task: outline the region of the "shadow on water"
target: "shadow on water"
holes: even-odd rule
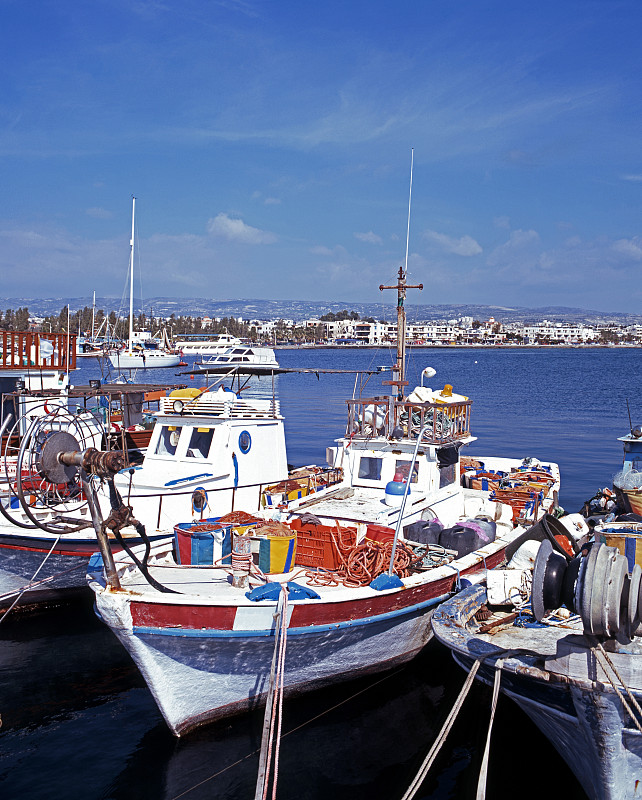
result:
[[[170,734],[138,672],[112,634],[94,617],[88,603],[15,619],[2,630],[0,665],[0,712],[4,721],[0,734],[0,797],[36,800],[62,797],[104,800],[136,800],[146,798],[200,800],[216,798],[253,799],[263,719],[262,710],[216,723],[177,740]],[[412,663],[387,673],[342,684],[285,702],[277,797],[284,799],[385,800],[402,797],[461,688],[465,676],[446,651],[433,641]],[[550,774],[555,774],[555,794],[573,800],[584,795],[560,759],[526,717],[504,699],[499,706],[492,746],[488,798],[506,798],[508,787],[516,787],[515,798],[543,797],[551,791]],[[418,798],[474,798],[490,705],[490,689],[475,685]]]

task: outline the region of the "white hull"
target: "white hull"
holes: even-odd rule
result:
[[[96,605],[100,615],[109,625],[130,654],[143,675],[170,729],[177,735],[216,719],[248,711],[265,703],[275,639],[271,631],[223,632],[218,636],[210,631],[195,631],[192,635],[174,630],[156,631],[133,631],[127,623],[127,609],[115,610],[112,597],[109,610],[99,594]],[[411,659],[424,647],[430,637],[430,613],[416,611],[414,615],[400,615],[399,621],[363,621],[331,631],[328,626],[315,630],[290,630],[288,634],[285,667],[284,690],[287,697],[388,668]],[[274,605],[270,604],[268,617],[272,616]]]
[[[115,559],[121,587],[117,592],[107,588],[98,559],[90,566],[88,581],[96,596],[96,608],[101,618],[120,639],[141,671],[171,730],[178,735],[209,721],[249,710],[265,701],[274,650],[275,615],[279,608],[279,585],[293,580],[303,592],[311,590],[312,595],[289,600],[286,606],[287,633],[283,690],[290,696],[361,675],[376,672],[413,658],[430,639],[430,618],[434,608],[452,593],[458,574],[466,575],[501,562],[506,545],[519,533],[518,529],[478,550],[444,565],[411,574],[393,587],[378,590],[371,585],[348,587],[342,585],[318,586],[316,571],[294,565],[290,573],[269,576],[274,597],[252,601],[244,589],[232,587],[225,569],[176,565],[172,555],[172,541],[155,545],[148,564],[153,577],[175,593],[162,593],[149,585],[123,553]]]
[[[178,366],[180,362],[180,356],[173,354],[150,350],[146,352],[144,356],[137,353],[126,352],[118,352],[109,356],[109,360],[112,366],[118,369],[136,369],[170,367]]]

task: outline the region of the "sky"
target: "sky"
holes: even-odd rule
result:
[[[127,281],[132,195],[136,196],[136,295],[218,299],[248,298],[379,302],[379,284],[393,282],[406,257],[411,151],[414,155],[408,260],[409,282],[425,284],[423,293],[410,293],[408,303],[475,303],[506,307],[564,306],[636,313],[642,306],[642,4],[637,0],[412,0],[324,0],[33,0],[0,0],[0,296],[9,297],[122,296]]]

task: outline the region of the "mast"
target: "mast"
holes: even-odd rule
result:
[[[92,315],[92,321],[91,338],[92,344],[93,344],[95,336],[94,327],[95,329],[95,304],[96,294],[94,290],[93,294]]]
[[[397,289],[398,294],[397,305],[397,362],[393,367],[393,380],[383,382],[392,387],[391,394],[395,394],[394,387],[397,386],[397,399],[402,401],[404,394],[404,387],[408,383],[405,379],[406,317],[405,309],[406,289],[423,289],[423,284],[411,285],[406,284],[408,265],[409,239],[411,204],[413,168],[414,160],[414,147],[411,152],[410,188],[409,196],[405,263],[405,267],[399,268],[397,285],[391,286],[380,285],[380,291],[387,289]]]
[[[129,342],[128,349],[130,353],[132,352],[133,328],[133,303],[134,281],[134,247],[135,203],[135,196],[132,196],[132,223],[130,245],[130,298],[129,321]]]

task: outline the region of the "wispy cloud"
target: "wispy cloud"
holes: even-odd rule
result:
[[[113,217],[113,213],[103,208],[95,207],[91,207],[86,210],[86,214],[91,217],[98,219],[110,219]]]
[[[475,239],[467,235],[457,238],[453,237],[430,230],[427,230],[422,234],[425,239],[433,243],[446,252],[457,255],[464,256],[473,256],[478,255],[482,252],[482,248]]]
[[[224,238],[228,240],[250,245],[272,244],[277,241],[276,235],[270,232],[262,230],[247,224],[240,218],[233,218],[224,213],[220,213],[216,217],[209,220],[207,224],[207,231],[213,236]]]
[[[369,232],[365,233],[355,232],[354,236],[356,239],[365,243],[379,245],[383,244],[382,238],[370,230]]]

